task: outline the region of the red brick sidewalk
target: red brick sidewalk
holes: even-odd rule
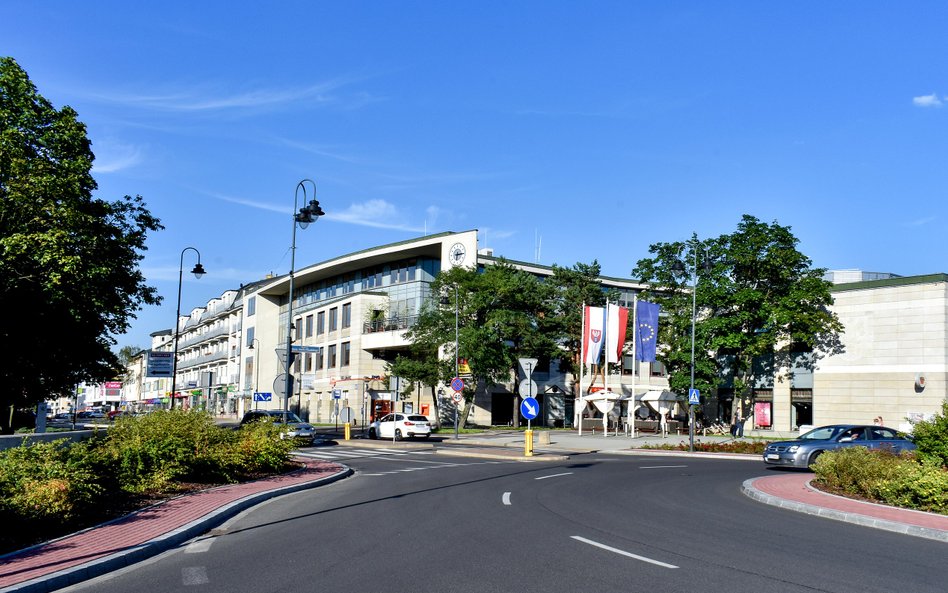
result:
[[[252,505],[274,496],[328,483],[347,475],[352,471],[337,464],[307,460],[303,469],[288,474],[251,482],[223,486],[179,497],[136,512],[120,519],[24,550],[0,557],[0,592],[15,591],[50,591],[103,574],[154,555],[190,539]]]
[[[744,489],[751,497],[775,505],[831,518],[884,529],[941,540],[948,542],[948,516],[905,509],[855,500],[822,492],[809,485],[814,475],[801,472],[789,472],[745,481]]]

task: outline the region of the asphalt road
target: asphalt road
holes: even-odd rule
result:
[[[340,446],[311,448],[309,453],[333,458],[357,470],[355,476],[331,485],[279,498],[236,517],[215,532],[147,562],[68,589],[104,593],[136,591],[250,593],[314,591],[561,592],[814,592],[944,592],[948,579],[946,544],[803,515],[754,502],[739,492],[744,479],[769,473],[761,463],[702,459],[667,459],[601,454],[578,455],[565,462],[526,463],[440,456],[430,451],[413,453],[364,450]]]

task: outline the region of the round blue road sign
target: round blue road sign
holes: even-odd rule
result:
[[[464,387],[464,384],[462,379],[458,377],[454,377],[451,382],[451,386],[454,391],[462,391]]]
[[[520,406],[520,414],[526,419],[531,420],[537,417],[539,410],[539,405],[537,399],[530,397],[528,397],[523,399]]]

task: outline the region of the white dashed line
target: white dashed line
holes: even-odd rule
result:
[[[511,492],[505,492],[502,497],[502,501],[504,505],[510,506],[512,504],[511,501]]]
[[[679,568],[677,566],[642,556],[638,555],[587,539],[580,536],[571,536],[572,539],[624,556],[652,564],[663,567],[673,569]]]
[[[652,469],[673,468],[682,468],[689,467],[686,465],[663,465],[659,466],[643,466],[638,469]]]
[[[565,472],[567,473],[562,473],[550,475],[542,476],[534,478],[536,480],[541,480],[549,478],[559,477],[563,476],[572,475],[573,472]]]

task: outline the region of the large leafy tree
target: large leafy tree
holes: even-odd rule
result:
[[[439,379],[447,384],[455,372],[455,356],[466,358],[471,368],[474,380],[465,388],[465,407],[461,415],[462,424],[469,415],[478,386],[485,387],[510,380],[516,371],[518,357],[534,357],[547,361],[561,354],[553,324],[551,287],[533,275],[501,261],[480,271],[462,268],[453,268],[440,273],[432,284],[433,299],[424,306],[417,323],[408,331],[408,338],[415,343],[418,352],[426,353],[431,364],[437,365]],[[431,361],[439,350],[445,354]],[[455,336],[459,347],[455,351]]]
[[[160,300],[154,288],[147,286],[138,267],[148,232],[162,229],[159,221],[148,212],[140,195],[109,202],[91,196],[96,187],[91,171],[94,156],[85,129],[72,108],[56,109],[42,96],[19,65],[12,58],[0,58],[0,311],[0,383],[0,408],[28,407],[48,397],[68,393],[79,381],[101,381],[121,375],[120,360],[112,350],[115,340],[110,336],[124,333],[135,313],[144,304],[157,304]],[[8,414],[0,414],[0,427]]]
[[[773,364],[762,370],[768,374],[792,368],[790,356],[796,352],[809,352],[805,364],[812,367],[821,357],[842,351],[839,335],[843,328],[838,318],[829,308],[832,303],[829,282],[822,279],[825,269],[813,268],[811,260],[798,250],[798,241],[789,227],[764,223],[749,215],[744,215],[735,232],[703,241],[694,236],[687,242],[660,243],[650,246],[651,257],[638,262],[632,274],[655,288],[643,296],[661,304],[665,313],[659,327],[660,359],[668,369],[672,389],[682,394],[690,384],[692,304],[696,313],[694,345],[695,386],[707,392],[719,386],[723,373],[732,376],[736,395],[746,399],[752,386],[755,361],[772,360]]]

